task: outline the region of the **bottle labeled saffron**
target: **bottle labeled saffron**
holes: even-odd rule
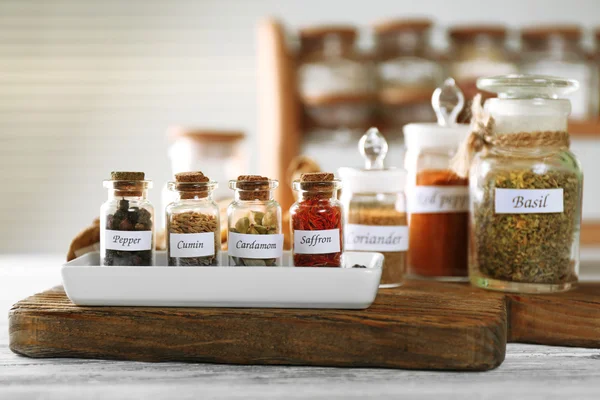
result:
[[[212,193],[217,186],[217,182],[211,181],[202,172],[183,172],[175,175],[176,181],[168,183],[168,188],[178,194],[178,199],[167,206],[166,211],[166,241],[169,266],[213,266],[218,265],[218,256],[221,244],[219,222],[220,215],[218,205],[212,200]]]
[[[461,142],[468,132],[468,125],[456,123],[456,119],[464,104],[464,97],[452,79],[448,79],[441,88],[436,89],[431,101],[438,118],[438,123],[421,123],[409,124],[404,127],[404,133],[406,149],[405,167],[408,172],[408,178],[406,191],[409,216],[409,236],[408,273],[412,278],[429,279],[448,281],[468,281],[468,245],[469,199],[468,179],[456,175],[451,169],[451,161]]]
[[[337,198],[337,193],[341,186],[340,180],[335,180],[333,173],[306,173],[301,175],[300,179],[293,182],[293,189],[298,193],[298,201],[292,205],[290,212],[294,265],[306,267],[341,267],[341,259],[343,248],[343,228],[344,220],[341,203]]]
[[[228,250],[230,266],[280,266],[283,253],[282,214],[280,205],[273,197],[273,192],[278,186],[278,181],[256,175],[243,175],[229,182],[229,188],[235,190],[235,198],[228,208]]]

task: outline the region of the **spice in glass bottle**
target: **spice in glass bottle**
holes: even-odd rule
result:
[[[218,256],[220,245],[219,210],[211,195],[217,184],[202,173],[203,172],[186,172],[175,174],[176,181],[167,183],[169,190],[176,192],[179,198],[166,207],[167,233],[167,249],[169,266],[213,266],[218,265]]]
[[[471,284],[488,289],[525,293],[547,293],[567,290],[575,286],[578,280],[579,258],[579,243],[583,174],[580,163],[569,149],[570,139],[567,130],[570,102],[565,97],[577,88],[578,82],[560,78],[532,75],[512,75],[479,79],[478,88],[498,94],[498,98],[488,99],[482,109],[479,96],[474,99],[472,112],[474,121],[470,135],[465,141],[454,163],[456,174],[463,176],[468,172],[470,184],[470,249],[469,272]]]
[[[280,266],[283,253],[282,214],[280,205],[273,198],[273,191],[278,185],[278,181],[271,180],[266,177],[255,175],[244,175],[235,180],[230,181],[229,187],[235,191],[235,198],[228,208],[228,244],[229,262],[231,266]]]
[[[293,239],[293,257],[295,266],[316,267],[341,267],[341,259],[343,248],[343,220],[342,205],[337,199],[337,192],[341,187],[339,180],[335,180],[333,173],[304,173],[299,180],[294,181],[293,186],[294,190],[298,192],[298,201],[290,208],[291,227]]]
[[[149,266],[153,265],[154,246],[153,207],[147,199],[147,189],[152,186],[152,182],[144,180],[145,174],[141,172],[133,172],[117,171],[111,173],[111,180],[104,181],[104,186],[109,189],[109,200],[101,206],[101,264],[108,266]]]
[[[407,193],[409,216],[409,240],[408,273],[413,278],[447,281],[466,281],[468,274],[468,220],[469,202],[468,179],[459,177],[451,171],[451,161],[461,142],[468,133],[468,125],[456,124],[456,119],[464,104],[464,97],[451,77],[433,93],[432,104],[438,118],[438,124],[410,124],[404,127],[405,142],[407,150],[405,163],[409,178]]]
[[[438,205],[437,210],[430,209],[426,210],[415,205],[411,214],[410,229],[409,260],[410,270],[414,275],[422,277],[466,277],[468,262],[468,180],[458,176],[449,170],[430,170],[426,169],[419,171],[416,175],[416,185],[415,190],[429,190],[429,196],[424,192],[418,192],[423,195],[420,199],[430,205]]]
[[[380,288],[398,287],[402,284],[406,266],[409,238],[404,190],[407,173],[401,169],[383,167],[388,148],[387,142],[381,133],[375,128],[371,128],[363,136],[358,144],[359,150],[365,161],[365,169],[343,167],[338,170],[343,183],[342,203],[346,214],[345,239],[345,251],[365,251],[382,253],[384,257]]]

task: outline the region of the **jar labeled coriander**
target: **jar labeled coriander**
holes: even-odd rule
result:
[[[583,175],[580,163],[569,149],[569,135],[567,131],[567,121],[571,108],[570,102],[562,97],[577,89],[577,81],[545,76],[509,75],[478,79],[479,89],[498,94],[498,98],[488,99],[482,111],[477,97],[473,108],[474,129],[470,137],[468,150],[477,152],[470,169],[470,280],[474,285],[489,289],[516,292],[556,292],[570,289],[577,282],[579,265],[579,244]]]
[[[177,199],[166,207],[166,240],[169,266],[193,267],[198,266],[218,266],[218,257],[221,245],[220,226],[220,215],[219,208],[211,196],[217,186],[217,182],[211,180],[200,171],[197,172],[184,172],[175,174],[175,182],[168,182],[168,189],[177,194]]]
[[[381,252],[384,256],[384,261],[380,285],[381,288],[399,287],[402,283],[406,267],[407,252],[409,245],[405,195],[404,192],[406,173],[403,169],[391,168],[384,168],[384,161],[388,148],[386,140],[376,128],[370,128],[359,142],[359,149],[365,160],[365,169],[343,167],[338,170],[343,183],[342,202],[346,218],[345,239],[345,250],[356,251]]]
[[[131,172],[119,171],[111,173],[111,179],[104,181],[104,187],[108,189],[108,200],[101,206],[100,215],[100,248],[101,265],[112,266],[152,266],[154,261],[154,209],[152,205],[147,199],[147,190],[152,187],[152,182],[145,180],[144,172]]]

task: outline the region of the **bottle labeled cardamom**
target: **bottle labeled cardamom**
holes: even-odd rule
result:
[[[510,75],[479,79],[477,85],[481,90],[496,93],[498,97],[487,100],[483,110],[477,97],[473,107],[474,128],[465,144],[463,154],[477,153],[470,167],[470,279],[473,284],[487,289],[534,293],[563,291],[572,288],[578,280],[579,248],[583,174],[581,166],[574,154],[570,152],[567,125],[571,105],[564,97],[578,87],[577,81],[544,76]]]
[[[278,186],[278,180],[271,180],[266,177],[255,175],[243,175],[229,182],[229,187],[235,191],[235,198],[228,208],[228,250],[230,266],[280,266],[283,254],[282,214],[280,204],[273,199],[273,192]]]
[[[218,257],[221,245],[219,220],[220,214],[218,206],[212,198],[212,193],[217,186],[217,182],[211,181],[202,172],[186,172],[175,174],[175,181],[168,183],[168,189],[177,193],[178,199],[166,207],[166,240],[169,266],[193,267],[198,266],[218,266]]]
[[[145,174],[141,172],[131,172],[117,171],[111,173],[111,179],[104,181],[104,187],[108,189],[108,199],[101,207],[100,214],[101,218],[100,251],[101,265],[112,266],[152,266],[154,261],[154,209],[152,205],[147,199],[147,192],[152,186],[152,182],[145,179]]]

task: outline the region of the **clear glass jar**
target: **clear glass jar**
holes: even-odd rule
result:
[[[303,103],[307,121],[310,126],[331,128],[364,126],[372,116],[374,105],[375,86],[373,64],[369,58],[359,52],[355,46],[357,35],[356,29],[352,26],[321,26],[302,29],[300,33],[300,42],[299,63],[297,72],[299,92]]]
[[[404,193],[405,171],[400,169],[390,169],[372,170],[348,168],[340,168],[339,172],[344,188],[341,199],[345,213],[345,251],[359,251],[380,252],[385,256],[380,285],[381,288],[399,287],[402,283],[406,268],[408,245],[408,229],[406,209],[406,201]]]
[[[152,266],[154,262],[154,208],[147,198],[147,192],[152,186],[152,182],[144,179],[144,172],[112,172],[112,180],[104,180],[104,187],[108,189],[108,200],[102,204],[100,211],[100,264],[108,266]]]
[[[523,29],[521,30],[522,50],[519,70],[526,74],[536,74],[566,77],[577,80],[580,84],[579,90],[567,97],[571,103],[571,118],[583,120],[595,117],[598,113],[599,106],[598,73],[597,67],[590,61],[581,45],[582,31],[578,26],[542,26]]]
[[[453,77],[467,99],[472,99],[478,92],[476,85],[476,81],[479,77],[517,73],[517,67],[514,55],[510,53],[506,45],[507,30],[504,26],[492,25],[466,25],[449,28],[450,44],[449,54],[450,58],[448,68],[449,75]],[[459,122],[468,122],[470,116],[468,107],[465,107],[459,118]]]
[[[450,163],[458,148],[468,131],[468,125],[441,126],[437,124],[409,124],[404,127],[406,149],[405,168],[408,174],[406,191],[409,216],[409,238],[408,275],[413,278],[449,281],[468,281],[468,218],[469,205],[468,180],[457,176],[450,168]]]
[[[475,157],[469,173],[471,222],[470,243],[470,279],[473,284],[483,288],[516,292],[540,293],[566,290],[576,285],[579,268],[579,244],[583,174],[579,161],[568,149],[567,121],[570,110],[570,102],[561,98],[577,88],[577,82],[558,78],[539,76],[513,75],[480,79],[477,84],[480,89],[499,94],[497,98],[486,100],[485,109],[493,119],[489,148]]]
[[[172,176],[181,172],[202,170],[216,182],[226,182],[243,173],[247,166],[248,161],[242,146],[245,136],[241,131],[226,131],[189,128],[175,126],[169,129],[168,136],[170,143],[168,154],[171,164]],[[177,193],[168,189],[166,182],[161,193],[161,204],[163,209],[178,198]],[[217,187],[211,197],[216,201],[231,199],[231,193],[227,187]],[[163,220],[165,215],[161,213],[158,226],[165,226],[166,221]]]
[[[431,108],[430,101],[433,92],[442,81],[444,77],[443,67],[437,60],[429,45],[429,35],[432,24],[431,20],[412,19],[387,21],[379,23],[374,26],[375,36],[375,48],[377,64],[378,94],[383,120],[387,132],[396,132],[401,139],[402,126],[410,122],[434,122],[436,117]]]
[[[227,211],[228,219],[228,250],[230,266],[281,266],[283,252],[282,213],[279,203],[273,199],[273,192],[278,186],[278,181],[259,176],[241,176],[229,182],[229,188],[235,191],[234,201],[230,204]]]
[[[600,116],[600,29],[595,30],[595,54],[591,57],[593,58],[596,70],[596,76],[598,77],[597,90],[596,89],[597,94],[596,95],[598,99],[598,111],[597,115]]]
[[[300,267],[341,267],[342,263],[344,218],[342,204],[337,198],[338,192],[341,187],[340,181],[334,179],[332,173],[308,173],[302,175],[301,179],[293,181],[293,188],[297,195],[297,201],[290,207],[290,218],[292,238],[292,249],[294,265]]]
[[[200,266],[219,266],[219,256],[221,244],[220,225],[220,211],[212,196],[213,191],[217,188],[217,182],[207,180],[203,182],[191,182],[179,181],[180,174],[176,174],[176,181],[168,183],[168,189],[177,194],[177,199],[166,207],[166,241],[169,266],[193,267]]]

